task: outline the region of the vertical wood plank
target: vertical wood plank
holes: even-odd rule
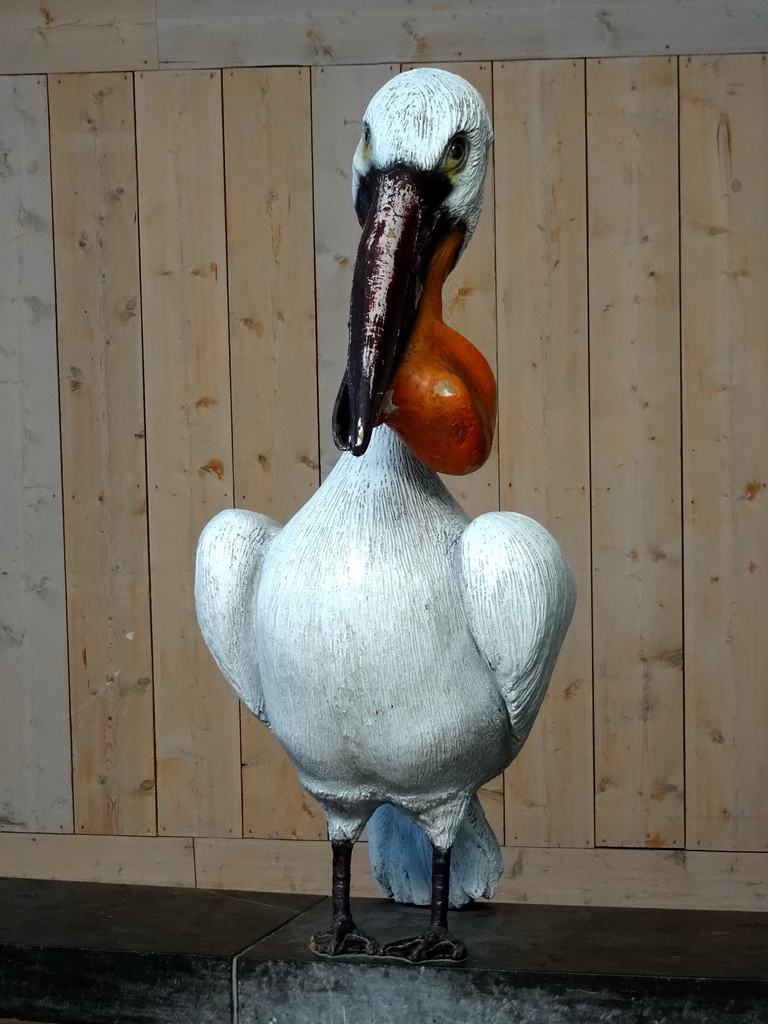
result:
[[[315,317],[310,82],[309,69],[240,69],[224,73],[224,115],[235,491],[237,506],[258,510],[284,523],[306,502],[319,484]],[[245,709],[241,708],[243,827],[245,836],[311,839],[325,838],[325,821],[320,807],[301,788],[292,765],[269,730]]]
[[[472,239],[446,283],[443,291],[444,316],[447,323],[470,340],[483,354],[497,376],[494,192],[494,175],[491,161],[485,189],[481,217]],[[491,456],[480,470],[465,476],[442,476],[443,482],[469,515],[473,517],[499,508],[498,429]],[[428,65],[459,74],[480,92],[493,121],[493,88],[492,69],[490,63],[451,62]],[[504,838],[504,776],[500,775],[480,789],[479,796],[489,822],[501,843]],[[415,67],[428,66],[423,64],[403,65],[403,71]]]
[[[768,449],[766,441],[768,366],[768,194],[766,172],[768,165],[768,63],[764,55],[694,58],[681,61],[681,134],[682,300],[684,369],[685,559],[687,814],[688,846],[727,850],[765,850],[768,846],[767,767],[765,755],[765,733],[768,720],[768,647],[765,624],[768,601],[767,515]]]
[[[49,80],[60,374],[72,723],[75,830],[89,834],[155,834],[156,828],[151,636],[150,625],[143,383],[133,91],[132,74],[57,76]]]
[[[193,586],[195,547],[202,527],[218,511],[233,504],[221,90],[220,72],[157,72],[137,76],[136,99],[149,498],[150,558],[155,684],[158,823],[161,835],[239,835],[241,831],[239,704],[205,648],[195,618]]]
[[[580,60],[495,63],[497,291],[498,295],[501,507],[522,512],[545,524],[563,547],[576,577],[578,597],[574,617],[539,717],[519,758],[506,774],[506,842],[513,846],[591,846],[593,839],[591,636],[586,208],[584,102],[584,65]]]
[[[310,79],[308,69],[279,68],[227,71],[224,80],[228,252],[236,495],[238,505],[253,508],[284,522],[308,500],[319,484],[316,369]]]
[[[587,62],[593,543],[594,595],[596,838],[597,845],[683,847],[684,841],[680,411],[677,67],[674,57]]]
[[[372,95],[399,70],[398,65],[371,65],[312,68],[312,101],[318,356],[318,397],[321,476],[325,478],[337,461],[339,454],[332,441],[330,425],[333,406],[346,364],[349,309],[352,275],[360,234],[351,196],[351,163],[360,137],[363,114]]]
[[[0,697],[0,829],[15,831],[72,831],[71,767],[59,423],[47,97],[45,78],[5,77],[0,79],[0,438],[0,505],[3,511],[0,533]]]

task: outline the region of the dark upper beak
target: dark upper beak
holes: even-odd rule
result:
[[[357,211],[364,221],[353,278],[349,326],[350,335],[347,365],[333,412],[332,425],[334,442],[338,448],[360,456],[366,451],[386,392],[400,360],[413,323],[426,267],[437,235],[437,210],[451,187],[445,178],[399,165],[372,173],[363,185]]]

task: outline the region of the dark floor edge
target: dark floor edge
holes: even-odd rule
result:
[[[277,926],[259,939],[245,947],[232,957],[232,1024],[239,1024],[240,1013],[239,1008],[238,983],[238,973],[240,958],[255,951],[260,944],[268,940],[286,925],[282,924]],[[296,912],[288,924],[296,921],[309,911],[313,910],[322,903],[330,902],[327,896],[317,896],[316,900],[309,906],[302,910]]]
[[[304,916],[315,910],[321,903],[330,903],[329,897],[323,896],[317,896],[312,904],[300,910],[298,910],[287,920],[279,924],[234,954],[232,961],[234,964],[242,957],[257,950],[260,945],[267,942],[283,929],[290,925],[294,925]]]
[[[468,943],[470,958],[462,963],[411,964],[383,957],[316,958],[309,949],[310,935],[327,928],[331,912],[328,896],[13,880],[0,880],[0,1017],[73,1024],[247,1024],[274,1021],[278,1024],[451,1024],[507,1024],[592,1024],[599,1020],[619,1024],[684,1021],[688,1024],[766,1024],[768,1020],[768,914],[736,912],[649,911],[632,908],[586,908],[480,903],[451,915],[451,929]],[[382,942],[418,933],[428,922],[429,908],[407,907],[390,900],[357,898],[351,907],[359,928]]]

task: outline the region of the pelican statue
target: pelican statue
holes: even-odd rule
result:
[[[500,850],[476,796],[479,788],[500,773],[519,753],[541,704],[576,601],[572,573],[556,541],[538,523],[520,514],[493,512],[470,521],[436,474],[476,470],[490,454],[497,415],[494,375],[479,351],[442,321],[442,287],[477,223],[493,130],[481,97],[466,80],[442,70],[419,69],[400,74],[383,86],[369,103],[353,164],[353,200],[362,231],[352,285],[348,361],[332,416],[333,437],[343,454],[323,485],[285,526],[249,510],[224,510],[205,527],[197,551],[196,600],[201,632],[220,669],[245,705],[271,729],[289,756],[303,785],[324,808],[333,852],[331,928],[310,941],[320,955],[387,955],[415,962],[466,958],[466,946],[448,931],[448,908],[494,892],[501,870]],[[350,906],[351,850],[370,819],[369,842],[373,871],[383,891],[398,900],[432,906],[425,933],[380,946],[354,924]]]

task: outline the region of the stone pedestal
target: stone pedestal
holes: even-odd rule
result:
[[[375,1024],[578,1024],[764,1024],[768,1019],[768,914],[478,904],[451,915],[451,927],[469,946],[471,959],[460,965],[411,966],[392,961],[318,960],[306,948],[310,933],[327,927],[329,907],[325,897],[0,879],[0,1016],[74,1024]],[[360,899],[353,904],[359,927],[383,941],[420,932],[428,910]]]

